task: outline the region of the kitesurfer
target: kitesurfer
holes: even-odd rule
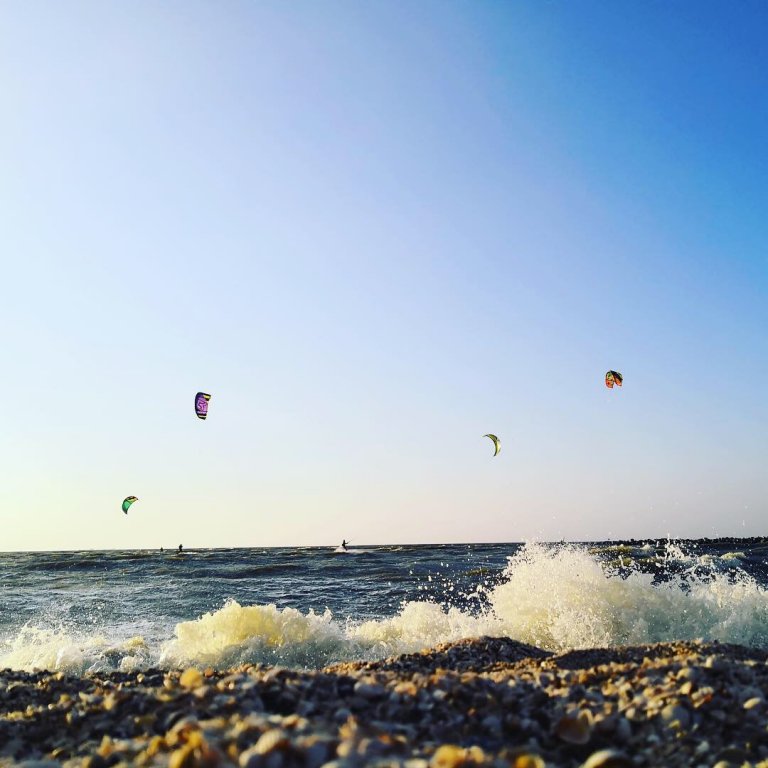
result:
[[[494,456],[498,455],[500,451],[500,439],[496,435],[492,434],[487,434],[483,436],[490,438],[494,445]]]
[[[341,545],[341,546],[343,550],[347,551],[347,542],[344,538]]]
[[[183,549],[183,548],[182,544],[179,544],[178,549],[178,553],[181,554]]]
[[[195,399],[195,411],[198,418],[204,420],[207,418],[208,410],[208,403],[211,399],[211,395],[203,392],[197,392]]]

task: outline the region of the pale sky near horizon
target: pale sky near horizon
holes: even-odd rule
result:
[[[760,2],[401,2],[24,2],[0,2],[0,232],[3,411],[0,445],[1,550],[299,545],[498,541],[768,534],[768,320],[767,5]],[[212,394],[208,421],[195,419],[192,400],[199,389]],[[624,388],[608,390],[602,381],[608,368],[623,372]],[[500,435],[503,450],[494,459],[487,431]],[[140,497],[126,517],[119,505],[130,494]]]

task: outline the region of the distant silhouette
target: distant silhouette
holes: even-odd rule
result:
[[[181,543],[178,547],[178,552],[181,553],[182,553],[183,547]]]
[[[341,547],[345,550],[347,550],[347,543],[348,543],[344,538],[341,545]]]

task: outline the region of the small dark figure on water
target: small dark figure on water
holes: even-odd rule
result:
[[[182,553],[183,547],[181,543],[178,547],[178,552],[181,553]]]
[[[347,543],[348,543],[344,538],[341,545],[341,547],[346,551],[347,549]]]

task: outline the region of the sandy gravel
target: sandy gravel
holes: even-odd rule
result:
[[[347,663],[312,672],[251,665],[224,672],[196,669],[99,674],[76,678],[57,673],[0,672],[0,766],[169,766],[173,768],[231,766],[249,768],[351,768],[362,765],[443,768],[482,766],[620,768],[624,766],[760,766],[768,768],[768,652],[731,645],[678,643],[616,649],[591,649],[555,655],[508,639],[484,637],[373,663]]]

